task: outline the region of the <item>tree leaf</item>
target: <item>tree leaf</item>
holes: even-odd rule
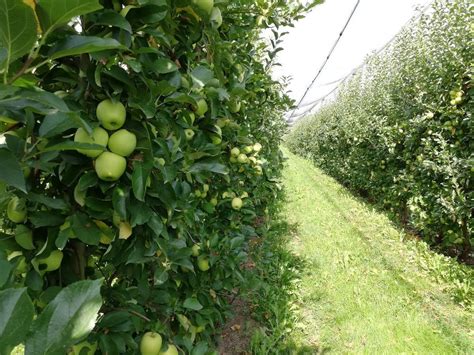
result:
[[[100,290],[102,279],[91,281],[89,280],[76,282],[61,290],[51,303],[49,303],[33,324],[31,332],[26,342],[25,355],[65,353],[66,348],[76,343],[87,336],[93,328],[96,322],[97,314],[102,304],[102,299],[100,294]]]
[[[51,31],[72,19],[72,18],[96,11],[102,8],[98,0],[39,0],[38,2],[36,11],[38,15],[43,32],[46,33]]]
[[[193,164],[189,170],[190,173],[194,173],[206,171],[225,175],[228,174],[228,168],[224,165],[223,164],[211,161],[204,161]]]
[[[77,238],[86,244],[91,245],[98,245],[99,243],[102,232],[92,220],[90,220],[88,216],[82,213],[76,213],[72,218],[71,226],[73,231]]]
[[[29,52],[37,40],[37,24],[35,14],[32,8],[22,1],[16,0],[0,0],[0,44],[7,49],[7,54],[4,67],[8,67],[10,63]]]
[[[29,329],[34,316],[34,307],[31,300],[28,295],[27,288],[21,288],[17,289],[8,289],[0,292],[0,353],[3,353],[3,350],[17,345],[23,341]]]
[[[155,62],[155,69],[157,73],[163,74],[170,73],[178,70],[178,68],[176,64],[170,60],[165,58],[158,58]]]
[[[214,74],[213,71],[204,66],[197,66],[190,74],[194,82],[198,84],[199,86],[203,86],[207,85],[207,83],[214,78]]]
[[[78,115],[74,112],[71,113],[58,112],[51,114],[45,116],[39,129],[39,133],[41,137],[51,137],[62,133],[73,128],[77,128],[81,127],[84,128],[89,125]]]
[[[195,298],[188,298],[184,301],[183,306],[183,307],[194,310],[198,311],[202,309],[203,307],[199,301]]]
[[[20,165],[19,164],[16,157],[9,150],[5,149],[0,149],[0,159],[1,163],[0,174],[0,181],[2,181],[9,185],[17,188],[26,193],[26,185],[24,175]]]
[[[85,53],[90,53],[112,49],[122,49],[126,50],[127,48],[114,39],[89,36],[72,35],[59,42],[56,46],[53,47],[49,53],[49,55],[52,60],[67,56],[73,56]]]

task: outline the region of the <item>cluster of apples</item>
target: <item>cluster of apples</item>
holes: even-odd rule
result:
[[[463,99],[463,91],[461,90],[451,90],[450,93],[451,101],[450,99],[450,104],[454,106],[458,105],[458,104],[462,103]]]
[[[162,338],[160,334],[156,332],[148,332],[144,334],[140,343],[140,351],[141,355],[177,355],[179,354],[178,350],[175,345],[169,344],[166,350],[162,349],[163,342]]]
[[[137,143],[137,139],[134,133],[120,128],[125,124],[126,118],[126,110],[122,103],[106,99],[97,105],[96,114],[98,119],[102,127],[98,127],[94,128],[90,136],[83,128],[79,128],[76,132],[74,138],[74,142],[81,143],[97,144],[104,147],[108,147],[109,151],[97,150],[90,150],[78,149],[78,152],[96,160],[95,161],[95,171],[100,179],[106,181],[116,181],[124,174],[127,164],[126,158],[135,150]],[[116,131],[109,137],[107,130],[112,131]]]
[[[255,143],[254,145],[250,145],[246,146],[241,149],[235,147],[231,149],[230,154],[230,162],[233,163],[248,164],[250,163],[253,167],[257,175],[263,175],[262,163],[264,163],[256,157],[261,150],[263,146],[259,143]],[[253,155],[249,157],[248,155],[253,153]],[[240,169],[243,171],[243,168]]]

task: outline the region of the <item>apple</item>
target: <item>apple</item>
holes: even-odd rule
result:
[[[184,133],[185,133],[186,138],[188,141],[192,140],[193,136],[194,138],[195,132],[191,129],[185,129]]]
[[[204,11],[209,14],[210,14],[214,6],[214,0],[193,0],[193,3],[200,9]]]
[[[243,153],[248,154],[252,153],[253,149],[253,146],[245,146],[243,150]]]
[[[197,261],[198,267],[201,271],[207,271],[210,269],[209,260],[204,256],[199,256]]]
[[[96,110],[96,114],[103,127],[109,130],[116,130],[120,128],[124,125],[126,117],[126,113],[125,106],[120,102],[114,102],[110,99],[106,99],[99,103]]]
[[[217,7],[214,7],[211,12],[210,19],[211,25],[214,29],[218,29],[222,24],[223,21],[222,16],[221,10]]]
[[[218,203],[218,201],[216,197],[215,197],[211,199],[210,202],[211,205],[216,206]]]
[[[101,180],[108,181],[117,181],[124,173],[126,169],[126,159],[123,157],[114,153],[108,152],[104,152],[95,160],[95,169],[98,176]]]
[[[165,166],[166,162],[164,158],[155,158],[154,160],[157,164],[161,166]],[[156,165],[155,166],[156,168]]]
[[[241,107],[241,102],[234,99],[229,101],[229,110],[233,113],[238,113],[240,111]]]
[[[63,257],[63,253],[59,250],[53,250],[47,258],[41,259],[38,260],[38,267],[40,271],[45,271],[47,272],[54,271],[60,268]],[[44,265],[47,267],[39,267],[42,266]]]
[[[130,155],[135,149],[137,144],[137,139],[135,134],[125,129],[121,129],[116,132],[112,134],[108,142],[108,147],[110,151],[121,156],[126,157]]]
[[[233,199],[231,204],[233,209],[236,210],[240,210],[242,208],[243,202],[241,198],[237,197],[233,198]]]
[[[159,355],[179,355],[179,353],[176,347],[176,346],[169,344],[167,350],[165,351],[160,351]]]
[[[199,190],[195,190],[194,195],[197,197],[201,197],[202,195],[201,191]]]
[[[214,134],[212,134],[211,137],[211,141],[214,145],[218,145],[222,143],[222,139],[221,136]]]
[[[256,158],[252,156],[253,157],[250,157],[248,158],[251,163],[252,161],[252,164],[256,165],[257,163],[257,159]]]
[[[191,249],[192,249],[192,256],[196,256],[195,257],[199,256],[201,247],[200,246],[199,244],[194,244]]]
[[[248,156],[242,153],[237,157],[237,161],[242,164],[244,164],[248,162]]]
[[[143,336],[140,343],[140,353],[143,355],[156,355],[160,354],[160,352],[162,344],[162,338],[160,334],[155,332],[148,332],[143,335]]]
[[[27,227],[21,224],[18,224],[15,230],[15,240],[19,246],[20,245],[23,248],[28,250],[32,250],[35,248],[33,244],[33,234],[31,230]]]
[[[97,342],[91,343],[87,341],[83,341],[71,347],[73,348],[70,350],[68,354],[71,355],[93,355],[96,353],[97,347],[98,346]]]
[[[234,164],[237,163],[237,158],[233,156],[231,156],[229,160],[230,160],[230,162]]]
[[[203,99],[201,99],[197,101],[197,107],[195,113],[199,116],[197,117],[202,117],[205,115],[208,110],[208,106],[207,102]]]
[[[25,221],[27,215],[26,204],[25,200],[21,199],[16,196],[9,201],[7,208],[7,215],[10,220],[15,223],[21,223]]]
[[[91,136],[82,128],[77,129],[74,138],[74,142],[78,143],[99,144],[105,148],[109,140],[109,136],[106,130],[102,128],[98,127],[93,129]],[[91,150],[77,149],[78,152],[89,157],[94,158],[100,155],[104,151],[99,149],[95,150]]]
[[[253,146],[253,150],[258,153],[259,152],[261,151],[262,147],[263,146],[259,143],[255,143]]]
[[[255,170],[257,175],[262,175],[263,173],[262,167],[258,165],[254,167]]]
[[[208,184],[204,184],[203,186],[203,190],[204,192],[208,192],[210,187],[209,186]]]
[[[238,157],[240,153],[240,152],[239,148],[235,147],[236,148],[232,148],[232,150],[230,152],[231,156]]]

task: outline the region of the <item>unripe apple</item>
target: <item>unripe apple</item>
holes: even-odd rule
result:
[[[248,154],[252,153],[253,149],[253,146],[245,146],[243,150],[243,153]]]
[[[38,267],[40,271],[45,271],[47,272],[54,271],[60,268],[63,257],[63,253],[59,250],[53,250],[47,258],[41,259],[38,260]],[[40,267],[44,265],[47,267]]]
[[[217,29],[221,26],[223,21],[222,16],[221,10],[217,7],[214,7],[211,12],[210,18],[211,26],[216,29]]]
[[[192,255],[196,257],[199,256],[201,247],[200,246],[199,244],[194,244],[191,249],[192,249]]]
[[[243,202],[241,198],[237,197],[233,198],[233,199],[231,204],[233,209],[236,210],[240,210],[242,208]]]
[[[218,145],[222,143],[222,139],[221,136],[214,134],[211,135],[211,140],[214,145]]]
[[[216,206],[218,203],[218,201],[216,197],[215,197],[211,199],[210,202],[211,205]]]
[[[204,256],[199,256],[197,261],[198,267],[201,271],[207,271],[210,269],[209,260]]]
[[[15,223],[21,223],[25,221],[27,214],[26,203],[24,199],[21,199],[16,196],[14,196],[9,202],[7,208],[7,215],[10,220]]]
[[[140,343],[140,351],[141,355],[156,355],[160,354],[160,352],[162,344],[162,338],[160,334],[155,332],[148,332],[143,335],[143,336]]]
[[[231,156],[237,157],[239,156],[240,152],[239,148],[235,147],[230,151]]]
[[[210,14],[214,6],[214,0],[192,0],[195,5],[200,9],[204,11],[209,14]]]
[[[112,102],[109,98],[100,103],[97,107],[96,112],[97,117],[101,123],[103,127],[109,130],[116,130],[122,127],[125,122],[126,117],[126,113],[125,106],[120,102]]]
[[[244,164],[248,162],[248,156],[242,153],[238,156],[237,160],[239,163]]]
[[[261,166],[258,165],[254,167],[255,170],[257,175],[261,175],[263,174],[263,170]]]
[[[97,144],[102,146],[105,148],[109,139],[108,133],[102,127],[97,127],[92,130],[92,135],[90,135],[82,128],[77,129],[74,138],[74,142],[79,143]],[[90,150],[78,149],[77,151],[82,154],[92,158],[99,156],[103,151],[99,149],[95,150]]]
[[[253,157],[249,157],[249,161],[253,164],[256,165],[257,163],[257,159],[256,158],[252,156]]]
[[[72,346],[72,348],[69,352],[68,354],[71,355],[93,355],[96,353],[97,347],[98,346],[97,342],[91,343],[88,342],[88,341],[84,341]]]
[[[124,173],[126,169],[126,159],[123,157],[114,153],[108,152],[104,152],[95,160],[95,170],[98,176],[101,180],[108,181],[117,181]]]
[[[158,355],[179,355],[179,353],[176,347],[176,346],[169,344],[167,350],[163,352],[158,353],[160,354]]]
[[[262,147],[263,146],[259,143],[255,143],[253,146],[253,150],[258,153],[259,152],[261,151]]]
[[[184,133],[185,133],[186,138],[188,141],[192,140],[193,136],[194,138],[195,132],[191,129],[185,129]]]
[[[203,190],[204,192],[208,192],[210,187],[209,186],[208,184],[204,184],[203,186]]]
[[[164,158],[155,158],[154,161],[158,164],[162,166],[163,166],[167,163],[166,162]],[[156,165],[155,166],[156,168]]]
[[[230,99],[228,106],[229,106],[229,110],[233,113],[238,113],[240,111],[241,107],[241,102],[236,100],[237,99],[232,99],[231,101]]]
[[[121,156],[126,157],[130,155],[135,150],[137,143],[137,139],[135,134],[125,129],[121,129],[116,132],[112,134],[108,142],[108,147],[110,151]]]
[[[230,162],[234,164],[237,163],[237,158],[233,156],[231,156],[229,160],[230,160]]]

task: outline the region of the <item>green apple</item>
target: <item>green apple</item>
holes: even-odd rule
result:
[[[230,152],[231,156],[236,157],[238,157],[240,153],[240,152],[239,148],[235,147],[236,148],[232,148]]]
[[[184,133],[185,133],[186,138],[188,141],[192,140],[193,136],[194,138],[195,132],[191,129],[185,129]]]
[[[207,102],[203,99],[199,99],[197,102],[197,107],[195,112],[198,116],[199,117],[203,117],[206,113],[208,110],[208,106]]]
[[[233,209],[236,210],[240,210],[242,208],[243,202],[241,198],[237,197],[233,198],[233,199],[231,204]]]
[[[20,224],[16,226],[15,233],[15,240],[19,246],[20,245],[23,248],[28,250],[32,250],[35,248],[33,242],[33,234],[31,230],[27,227],[24,225]]]
[[[252,156],[253,157],[250,157],[248,158],[251,163],[255,165],[257,164],[257,160],[256,158]]]
[[[254,167],[255,170],[257,175],[261,175],[263,174],[263,170],[261,166],[258,165]]]
[[[60,268],[63,257],[63,253],[59,250],[53,250],[47,258],[41,259],[38,260],[38,267],[40,271],[45,271],[47,272],[54,271]],[[46,267],[40,267],[44,265]]]
[[[194,244],[191,249],[192,249],[192,255],[196,257],[199,256],[201,247],[200,246],[199,244]]]
[[[124,125],[126,118],[126,113],[125,106],[120,102],[113,102],[112,100],[106,99],[99,103],[96,110],[96,114],[103,127],[109,130],[116,130],[120,128]]]
[[[109,140],[109,136],[106,130],[102,128],[98,127],[93,129],[91,136],[82,128],[77,129],[74,138],[74,142],[79,143],[97,144],[102,146],[105,148]],[[104,150],[90,150],[78,149],[77,151],[82,154],[92,158],[95,158],[101,154]]]
[[[237,157],[237,161],[242,164],[244,164],[248,162],[248,156],[242,153]]]
[[[112,134],[108,142],[108,147],[110,151],[121,156],[126,157],[130,155],[135,150],[137,143],[137,139],[135,134],[125,129],[121,129],[116,132]]]
[[[204,192],[208,192],[210,188],[208,184],[204,184],[203,186],[203,190]]]
[[[97,342],[91,343],[88,342],[88,341],[84,341],[72,346],[72,348],[69,352],[68,354],[71,355],[93,355],[96,353],[97,347],[98,346]]]
[[[141,355],[156,355],[160,354],[160,352],[162,345],[162,338],[160,334],[155,332],[148,332],[143,335],[143,336],[140,343],[140,351]]]
[[[238,113],[240,111],[241,107],[241,102],[236,100],[237,99],[233,99],[229,101],[229,110],[233,113]]]
[[[211,199],[210,202],[211,205],[216,206],[218,203],[218,201],[216,197],[215,197]]]
[[[197,261],[198,267],[201,271],[207,271],[210,269],[209,260],[204,256],[199,256]]]
[[[233,156],[231,156],[229,160],[231,161],[229,162],[234,164],[237,163],[237,158]]]
[[[179,353],[176,347],[176,346],[169,344],[167,350],[165,351],[160,351],[159,355],[179,355]]]
[[[98,176],[101,180],[108,181],[116,181],[125,173],[127,163],[125,158],[121,156],[114,153],[108,152],[104,152],[95,160],[95,169]]]
[[[221,10],[217,7],[214,7],[211,12],[210,18],[211,26],[216,29],[217,29],[221,26],[223,21],[222,16]]]
[[[210,14],[214,6],[214,0],[192,0],[195,5],[200,9],[204,11],[209,14]]]
[[[218,145],[222,143],[222,139],[221,136],[220,136],[216,134],[212,134],[211,137],[211,141],[214,145]]]
[[[258,153],[259,152],[261,151],[262,147],[263,146],[259,143],[255,143],[253,146],[253,150]]]
[[[16,196],[14,196],[9,202],[7,208],[7,215],[10,220],[15,223],[21,223],[25,221],[27,215],[26,204],[25,200],[21,199]]]
[[[194,195],[197,197],[201,197],[202,195],[201,191],[199,190],[195,190]]]
[[[253,149],[253,146],[245,146],[243,150],[243,153],[248,154],[252,153]]]

